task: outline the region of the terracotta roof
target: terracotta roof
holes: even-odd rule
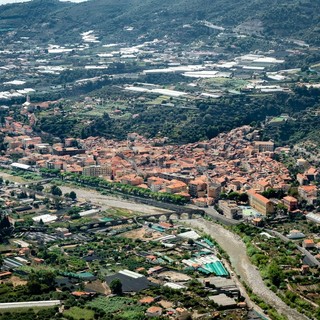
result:
[[[257,193],[252,189],[249,189],[247,193],[251,195],[253,195],[251,196],[266,204],[271,201],[267,198]]]
[[[79,297],[84,296],[90,295],[92,293],[81,291],[75,291],[71,293],[73,294],[71,295]]]
[[[147,313],[160,313],[162,312],[162,308],[161,307],[153,306],[147,309]]]
[[[298,188],[305,190],[303,191],[309,192],[317,190],[317,187],[314,185],[307,185],[305,186],[301,186]]]
[[[291,196],[287,196],[283,198],[283,200],[291,202],[297,202],[297,199]]]
[[[146,297],[145,297],[139,300],[140,303],[143,304],[148,304],[153,303],[155,299],[152,297],[148,296]]]

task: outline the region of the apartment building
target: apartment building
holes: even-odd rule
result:
[[[291,196],[287,196],[283,198],[282,201],[284,205],[288,210],[289,211],[293,211],[297,209],[298,204],[298,200],[295,198]]]
[[[249,197],[249,202],[251,206],[252,207],[260,213],[264,215],[268,215],[274,213],[275,210],[274,205],[270,200],[259,194],[255,192],[256,191],[252,189],[247,192]]]
[[[274,150],[274,143],[271,141],[255,141],[254,144],[254,149],[259,152],[268,152],[266,151],[273,152]]]
[[[83,175],[88,176],[94,177],[105,176],[111,176],[112,172],[112,170],[111,166],[104,166],[90,165],[92,166],[87,166],[83,168]]]
[[[233,219],[242,214],[242,210],[238,207],[235,201],[233,201],[219,200],[218,205],[219,208],[227,218],[232,219]]]
[[[317,187],[314,185],[303,185],[298,187],[298,193],[301,198],[307,201],[308,204],[314,204],[317,199]]]

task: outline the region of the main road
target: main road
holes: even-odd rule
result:
[[[203,219],[192,219],[185,222],[192,227],[197,228],[210,235],[218,242],[222,249],[226,251],[230,258],[231,263],[236,272],[247,285],[251,288],[253,292],[267,303],[273,307],[281,314],[285,315],[290,320],[299,320],[308,319],[308,318],[288,306],[272,291],[265,285],[259,272],[256,267],[252,265],[247,255],[245,245],[239,236],[227,230],[222,226]]]

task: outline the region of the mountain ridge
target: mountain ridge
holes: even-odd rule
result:
[[[46,35],[50,38],[63,39],[63,37],[73,37],[89,28],[98,31],[103,38],[110,39],[116,37],[126,40],[144,34],[152,37],[156,35],[172,37],[173,40],[178,40],[180,32],[185,32],[186,25],[193,29],[194,23],[204,20],[232,29],[244,23],[256,21],[261,24],[258,34],[278,38],[286,37],[304,40],[313,44],[320,44],[320,24],[317,12],[320,12],[320,3],[304,0],[287,0],[279,3],[275,0],[255,0],[248,2],[244,0],[235,1],[231,0],[217,0],[213,1],[207,0],[178,0],[174,1],[164,0],[160,2],[153,0],[90,0],[86,2],[76,3],[60,2],[56,0],[45,1],[41,0],[35,0],[24,3],[3,5],[0,14],[0,29],[5,30],[11,27],[14,31],[37,30],[41,27],[42,35]],[[123,29],[130,24],[134,29],[132,33]],[[197,34],[193,32],[190,41],[196,40]]]

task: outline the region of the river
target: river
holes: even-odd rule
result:
[[[222,249],[226,251],[230,258],[231,264],[236,272],[247,285],[251,288],[253,292],[267,303],[272,306],[281,314],[285,315],[290,320],[297,320],[310,319],[286,305],[278,296],[265,285],[259,272],[256,267],[252,265],[246,253],[246,248],[241,238],[237,235],[227,230],[220,225],[208,221],[203,219],[194,219],[192,220],[187,220],[186,223],[195,228],[202,230],[214,238],[218,243]]]

